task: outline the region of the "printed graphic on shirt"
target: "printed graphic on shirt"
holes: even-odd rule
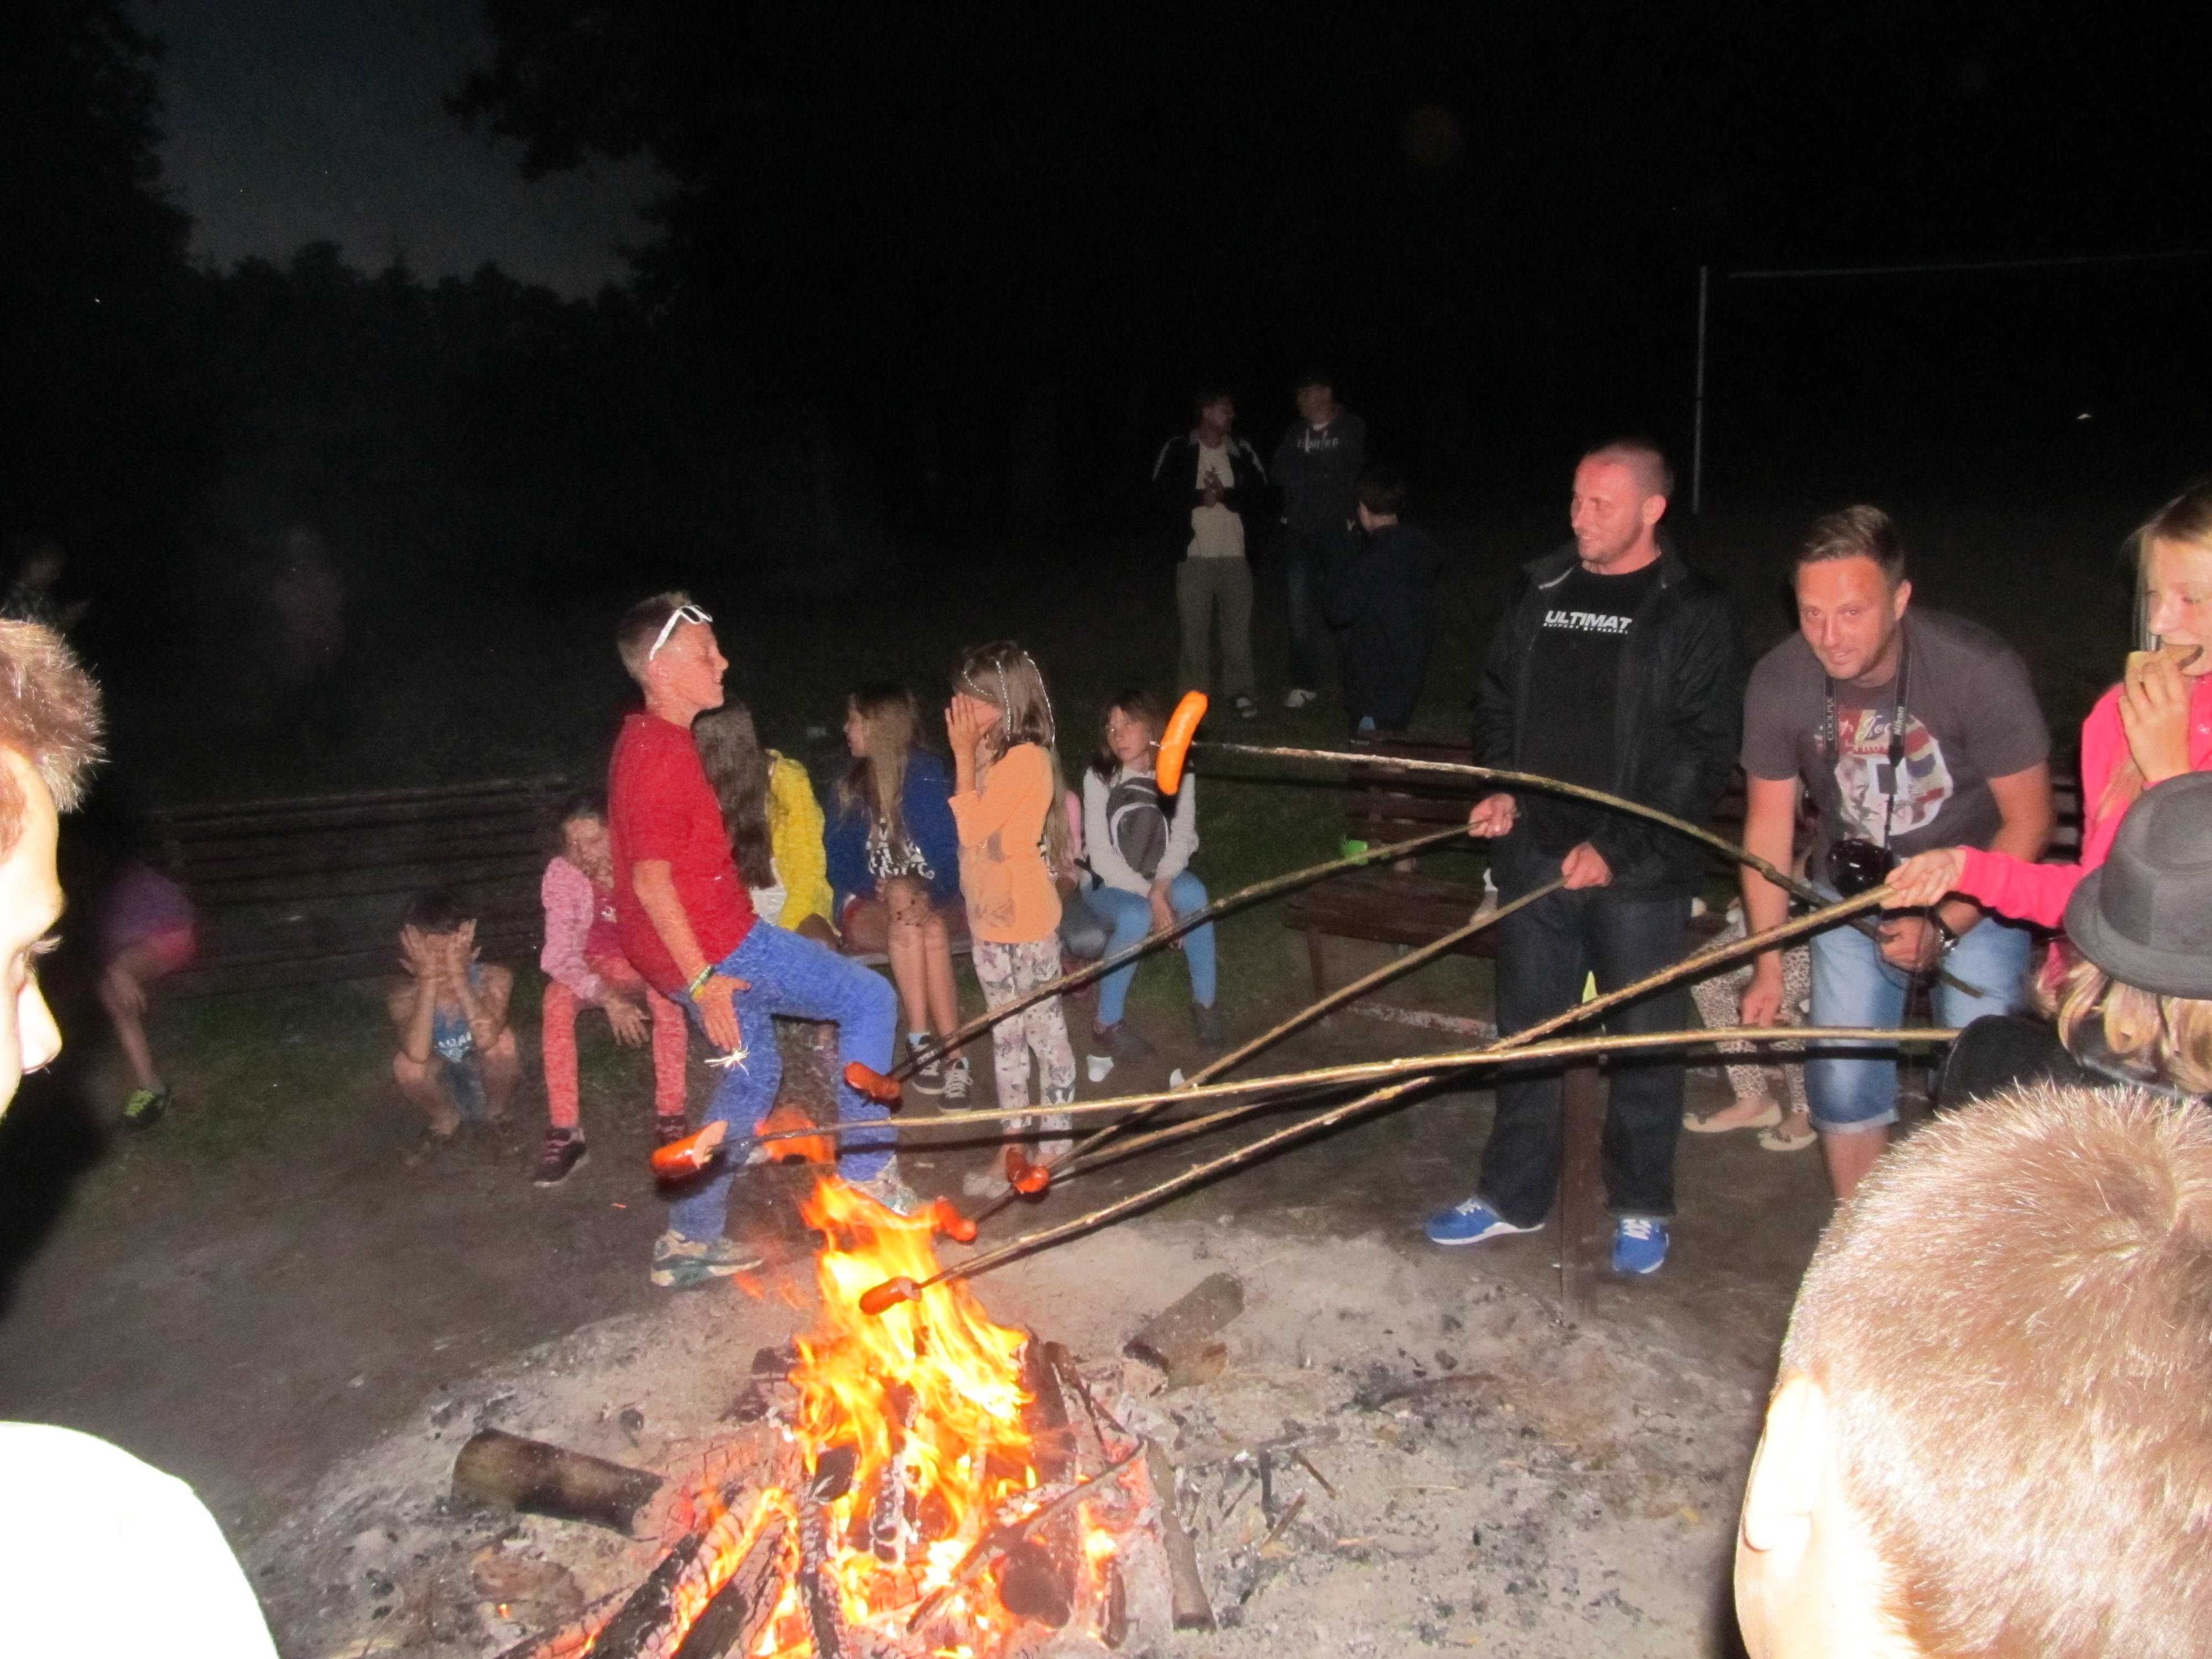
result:
[[[1553,608],[1547,610],[1542,626],[1547,629],[1607,635],[1625,634],[1634,623],[1633,614],[1615,614]]]
[[[1890,709],[1871,708],[1838,711],[1839,731],[1835,772],[1839,798],[1839,815],[1846,837],[1881,842],[1886,817],[1893,838],[1931,824],[1958,790],[1940,742],[1917,717],[1906,714],[1903,780],[1895,780],[1890,761]],[[1897,792],[1893,815],[1889,809],[1892,791]]]

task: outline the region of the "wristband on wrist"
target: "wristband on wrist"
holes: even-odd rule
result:
[[[1939,908],[1931,907],[1926,915],[1929,922],[1942,939],[1942,951],[1947,953],[1958,944],[1961,936],[1942,918]]]
[[[714,964],[709,963],[695,975],[686,987],[686,995],[696,1001],[699,994],[709,979],[714,975],[716,969]]]

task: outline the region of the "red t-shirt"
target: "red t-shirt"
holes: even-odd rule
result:
[[[635,896],[632,870],[640,860],[668,862],[676,893],[702,951],[710,963],[720,963],[743,940],[756,920],[748,890],[737,872],[716,801],[688,729],[641,711],[626,718],[614,749],[609,775],[609,828],[614,867],[617,915],[624,954],[647,981],[665,994],[681,991],[686,981]]]

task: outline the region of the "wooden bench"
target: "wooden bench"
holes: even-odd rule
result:
[[[1468,848],[1420,854],[1409,871],[1381,865],[1329,878],[1296,892],[1285,903],[1285,925],[1305,934],[1316,998],[1329,990],[1325,941],[1330,938],[1362,939],[1410,946],[1427,945],[1465,924],[1482,899],[1481,872],[1488,856],[1481,843],[1471,841]],[[1389,764],[1392,757],[1462,763],[1474,761],[1471,743],[1408,737],[1352,745],[1375,757],[1351,769],[1344,810],[1345,837],[1372,846],[1402,842],[1466,817],[1474,801],[1496,790],[1482,780],[1411,771]],[[2081,838],[2079,787],[2069,775],[2054,784],[2057,824],[2047,859],[2065,862],[2078,857]],[[1729,841],[1741,842],[1746,810],[1742,775],[1734,773],[1707,825]],[[1462,954],[1486,957],[1494,951],[1495,931],[1485,931],[1459,947]],[[1722,920],[1711,912],[1693,923],[1693,932],[1717,933]]]
[[[533,965],[543,935],[540,878],[553,847],[563,780],[550,776],[445,787],[171,809],[157,815],[154,828],[166,862],[190,893],[200,915],[200,957],[172,982],[181,994],[256,989],[381,975],[397,970],[398,927],[413,896],[435,884],[455,886],[476,908],[477,939],[485,956],[521,969]]]

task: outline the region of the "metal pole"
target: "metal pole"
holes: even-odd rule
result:
[[[1692,514],[1701,511],[1705,447],[1707,354],[1707,329],[1710,266],[1701,264],[1698,270],[1696,326],[1691,504]]]

